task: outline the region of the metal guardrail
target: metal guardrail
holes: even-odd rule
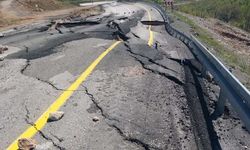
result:
[[[236,111],[250,133],[250,93],[248,89],[222,64],[205,46],[192,35],[188,37],[186,34],[179,31],[170,25],[170,20],[165,11],[162,7],[156,4],[152,4],[160,13],[166,23],[165,26],[168,33],[176,38],[177,38],[187,45],[193,54],[199,61],[203,66],[205,72],[208,71],[213,75],[215,81],[220,87],[220,94],[219,99],[217,102],[217,106],[214,112],[211,117],[217,117],[223,114],[226,100],[231,104],[233,109]]]

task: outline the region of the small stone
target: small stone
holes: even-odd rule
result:
[[[98,117],[94,117],[92,120],[95,122],[99,121],[100,119]]]
[[[211,82],[212,82],[214,77],[213,76],[210,72],[207,72],[206,76],[208,81]]]
[[[18,146],[19,150],[30,150],[35,149],[36,145],[37,145],[35,140],[34,139],[22,138],[23,139],[19,139],[18,142]]]
[[[2,33],[0,33],[0,37],[4,37],[4,34]]]
[[[199,33],[195,32],[194,33],[195,36],[199,36]]]
[[[48,122],[58,121],[59,120],[64,116],[64,112],[60,111],[55,111],[57,112],[53,112],[49,114]]]
[[[6,52],[8,49],[8,47],[6,46],[0,45],[0,54],[3,54],[5,50]]]
[[[4,51],[7,51],[8,49],[7,45],[6,47],[5,45],[3,48]]]

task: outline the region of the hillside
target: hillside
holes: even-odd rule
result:
[[[66,7],[65,6],[61,1],[55,0],[16,0],[17,5],[19,5],[26,8],[27,9],[29,9],[35,11],[41,11],[50,10],[54,10],[62,8]]]
[[[250,20],[246,19],[250,10],[248,5],[250,1],[240,0],[230,1],[232,0],[216,0],[218,1],[211,0],[207,1],[203,0],[197,1],[187,1],[179,0],[174,7],[180,11],[173,11],[173,16],[176,17],[174,23],[173,23],[175,27],[184,32],[188,32],[189,34],[193,34],[203,43],[208,47],[210,51],[216,55],[225,64],[230,68],[234,75],[236,75],[244,85],[250,89],[250,38],[249,27],[248,25]],[[229,6],[224,6],[227,1]],[[236,15],[235,10],[238,10]],[[227,7],[227,9],[221,9]],[[229,7],[233,7],[230,10]]]
[[[247,31],[250,31],[250,1],[248,0],[202,0],[198,1],[195,1],[192,3],[187,4],[178,6],[178,10],[187,13],[197,16],[202,17],[209,17],[216,18],[241,28]]]
[[[76,11],[80,11],[80,13],[86,14],[91,13],[97,13],[101,10],[97,9],[89,9],[77,7],[75,5],[81,2],[86,2],[89,0],[0,0],[0,26],[1,30],[2,30],[6,28],[10,28],[17,25],[30,23],[36,20],[40,20],[45,18],[49,16],[56,16],[60,15],[69,14],[72,12]],[[82,9],[85,11],[81,11]]]

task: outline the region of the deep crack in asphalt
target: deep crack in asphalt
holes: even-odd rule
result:
[[[147,61],[158,66],[168,70],[170,70],[176,73],[177,73],[176,71],[169,68],[156,62],[152,59],[144,55],[133,52],[129,45],[126,42],[124,45],[128,48],[126,49],[130,54],[131,52],[131,57],[132,57],[141,64],[143,68],[152,72],[160,75],[165,77],[174,82],[177,84],[182,86],[184,83],[177,78],[169,74],[158,71],[154,69],[148,67],[140,58],[141,57],[147,59]]]
[[[54,140],[41,131],[42,130],[37,129],[36,124],[32,122],[29,121],[30,117],[28,116],[30,116],[30,112],[26,104],[25,106],[26,113],[25,118],[25,122],[30,125],[36,130],[37,130],[37,131],[41,137],[48,141],[52,142],[53,146],[54,146],[58,149],[61,150],[65,150],[67,149],[63,147],[54,142]]]
[[[132,143],[136,143],[135,144],[139,145],[146,150],[154,149],[156,150],[160,150],[159,148],[153,147],[148,144],[147,144],[142,141],[138,139],[126,136],[120,128],[113,124],[109,122],[107,122],[108,125],[113,128],[117,130],[116,131],[120,134],[119,135],[123,137],[123,139]],[[102,116],[109,121],[114,121],[119,122],[119,120],[111,118],[110,117],[110,116],[105,113],[101,106],[97,103],[95,98],[93,94],[90,93],[87,87],[82,85],[82,86],[85,90],[85,94],[87,94],[95,106],[99,109]]]

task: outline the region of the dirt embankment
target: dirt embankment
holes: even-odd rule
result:
[[[57,0],[16,0],[14,3],[14,5],[19,6],[19,9],[23,9],[25,11],[39,12],[51,10],[56,10],[64,8],[68,7],[67,6],[61,2]]]
[[[207,19],[186,15],[193,20],[202,27],[210,31],[217,40],[222,42],[225,46],[229,48],[229,50],[235,51],[236,53],[249,56],[250,58],[250,33],[247,32],[235,27],[231,26],[216,19],[209,18]]]
[[[0,3],[0,19],[1,17],[0,23],[0,27],[4,27],[12,25],[21,23],[28,20],[32,19],[34,15],[38,15],[48,11],[61,9],[69,7],[56,0],[1,0]]]
[[[200,40],[207,44],[211,51],[215,53],[229,67],[233,73],[246,87],[250,89],[250,33],[238,28],[225,23],[217,19],[211,18],[203,18],[179,12],[178,14],[187,19],[181,19],[191,27],[188,27],[182,24],[175,23],[178,29],[185,29],[185,32],[192,34],[197,34],[201,38]]]
[[[100,13],[101,11],[100,7],[79,7],[68,4],[63,3],[57,0],[0,0],[0,30],[5,30],[3,29],[11,28],[17,25],[26,24],[37,21],[38,20],[45,20],[49,18],[47,17],[60,16],[68,16],[72,15],[79,14],[86,17],[92,15],[96,15]]]

